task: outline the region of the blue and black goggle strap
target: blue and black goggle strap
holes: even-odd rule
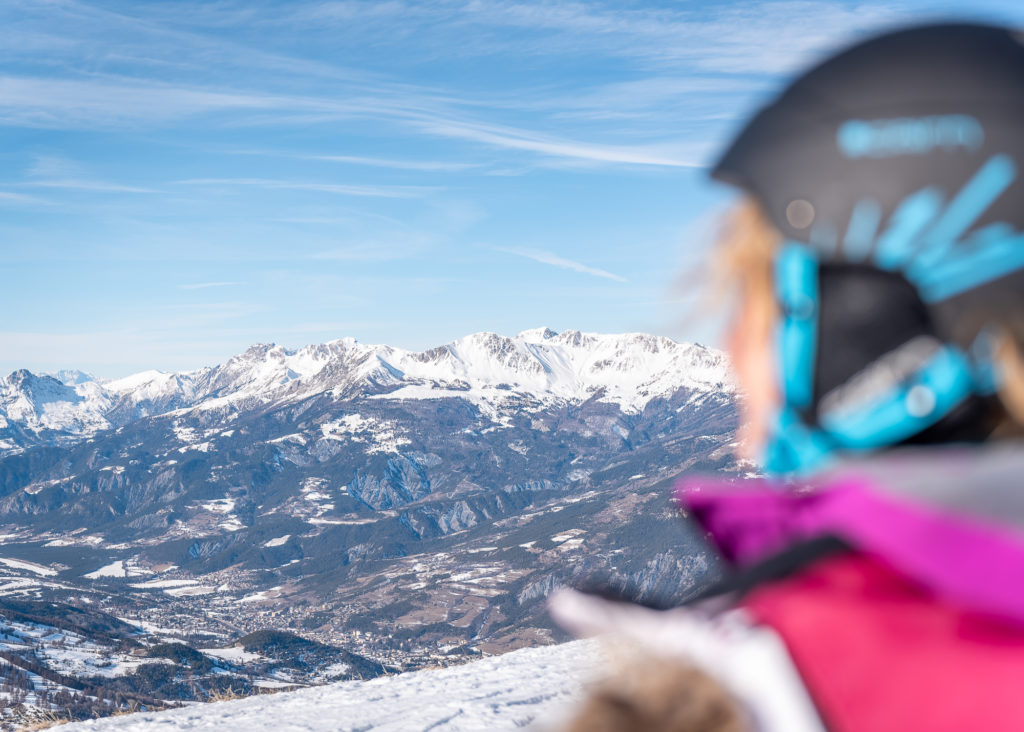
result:
[[[776,346],[777,372],[780,382],[781,406],[775,417],[763,462],[765,471],[776,474],[800,474],[824,467],[839,452],[863,452],[899,443],[936,423],[977,390],[971,364],[962,351],[948,344],[941,345],[918,369],[883,393],[852,408],[831,412],[819,418],[814,410],[814,386],[820,313],[819,259],[812,247],[796,242],[786,242],[775,260],[775,289],[780,311]]]

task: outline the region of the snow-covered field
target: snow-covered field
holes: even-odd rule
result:
[[[165,712],[143,713],[70,724],[59,729],[71,732],[106,730],[125,732],[148,730],[213,730],[249,732],[292,732],[358,730],[368,732],[443,732],[529,728],[539,731],[557,726],[586,683],[601,670],[602,651],[595,641],[589,640],[512,652],[449,668],[424,670],[366,681],[343,682],[295,691],[251,697],[233,701],[202,704]]]

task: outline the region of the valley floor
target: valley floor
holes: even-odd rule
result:
[[[564,715],[587,681],[599,675],[602,653],[595,641],[578,641],[559,645],[525,649],[448,668],[423,670],[366,681],[352,681],[288,692],[250,697],[233,701],[199,704],[164,712],[140,713],[76,723],[60,727],[61,732],[132,732],[146,730],[212,730],[248,732],[322,732],[338,730],[368,732],[445,732],[523,728],[544,729]]]

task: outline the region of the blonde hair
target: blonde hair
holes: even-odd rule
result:
[[[774,257],[783,237],[765,213],[758,201],[750,196],[744,196],[722,218],[711,266],[712,294],[719,302],[728,294],[739,295],[746,316],[754,319],[756,328],[771,328],[776,319],[778,307],[774,290]],[[1024,330],[1024,313],[999,313],[992,325],[998,334],[995,339],[992,356],[999,374],[999,399],[1009,418],[995,430],[998,435],[1019,434],[1024,427]]]
[[[621,673],[591,693],[562,732],[633,732],[637,730],[648,732],[747,732],[752,729],[747,715],[721,684],[693,666],[659,658],[650,657]]]
[[[751,197],[744,197],[727,212],[720,222],[712,264],[713,296],[723,299],[729,295],[739,295],[750,305],[761,309],[774,316],[776,305],[774,292],[773,259],[782,239],[781,235],[768,219],[759,203]]]
[[[1021,353],[1021,346],[1008,330],[1004,330],[996,342],[994,358],[1000,373],[999,386],[999,396],[1004,408],[1017,427],[1024,429],[1024,358]]]

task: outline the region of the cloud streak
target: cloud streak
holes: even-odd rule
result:
[[[436,120],[422,123],[423,130],[433,134],[477,142],[500,148],[533,152],[550,157],[565,158],[594,162],[691,168],[704,167],[701,162],[679,156],[666,146],[649,145],[617,146],[585,143],[548,137],[532,132],[499,126],[449,120]]]
[[[529,259],[540,263],[597,277],[624,283],[627,282],[626,278],[602,269],[591,267],[582,263],[562,257],[551,252],[536,249],[522,248],[491,247],[496,251]]]
[[[87,79],[57,79],[21,76],[1,76],[0,81],[0,121],[10,125],[47,129],[120,128],[179,120],[198,115],[229,111],[246,112],[289,107],[289,99],[273,95],[223,92],[163,83],[153,80],[128,80],[114,81]]]
[[[0,191],[0,203],[17,204],[52,205],[52,202],[32,196],[28,195],[10,192]]]
[[[477,164],[439,161],[411,160],[401,160],[358,156],[340,155],[307,155],[305,156],[292,156],[301,159],[396,169],[429,172],[459,172],[479,167]]]
[[[157,193],[155,189],[111,183],[102,181],[90,180],[62,179],[64,180],[36,180],[21,184],[27,187],[49,188],[107,193]]]
[[[407,256],[409,252],[407,248],[383,243],[366,243],[336,248],[311,254],[308,258],[312,260],[342,262],[376,262],[400,260]]]
[[[221,287],[241,285],[241,282],[227,281],[222,281],[218,282],[211,282],[185,284],[178,285],[179,289],[190,290],[196,290]]]
[[[439,189],[434,187],[420,186],[390,186],[352,185],[293,181],[256,178],[209,178],[205,179],[190,179],[175,181],[182,185],[211,186],[231,186],[254,187],[276,190],[293,190],[325,193],[337,195],[362,197],[407,198],[422,197]]]
[[[292,10],[292,20],[307,27],[327,25],[342,33],[348,27],[360,27],[362,33],[384,39],[397,23],[428,28],[432,32],[419,40],[426,48],[411,48],[413,52],[482,57],[511,53],[535,57],[593,56],[618,57],[661,69],[693,64],[708,70],[731,73],[771,74],[787,71],[858,32],[897,22],[910,14],[902,4],[864,2],[854,5],[826,0],[782,0],[740,3],[647,7],[636,2],[623,6],[608,2],[496,0],[484,1],[439,3],[393,2],[361,4],[345,2],[303,4]],[[525,32],[532,34],[527,44],[516,34]]]
[[[0,76],[0,121],[10,125],[48,129],[120,129],[184,123],[192,117],[224,117],[221,124],[286,126],[335,123],[346,120],[389,121],[431,136],[465,140],[500,149],[530,152],[548,157],[583,160],[595,163],[690,167],[700,167],[700,162],[681,154],[669,144],[613,145],[580,141],[519,128],[473,120],[466,116],[459,100],[404,85],[381,85],[375,89],[376,95],[354,94],[340,98],[277,95],[269,93],[222,91],[150,81],[69,80]],[[457,172],[478,166],[469,163],[405,160],[348,155],[310,155],[305,159],[430,172]],[[57,180],[54,186],[115,190],[114,184],[80,180]],[[267,185],[262,179],[236,179],[239,185]],[[127,186],[121,192],[152,192]],[[382,195],[350,192],[346,195]]]

